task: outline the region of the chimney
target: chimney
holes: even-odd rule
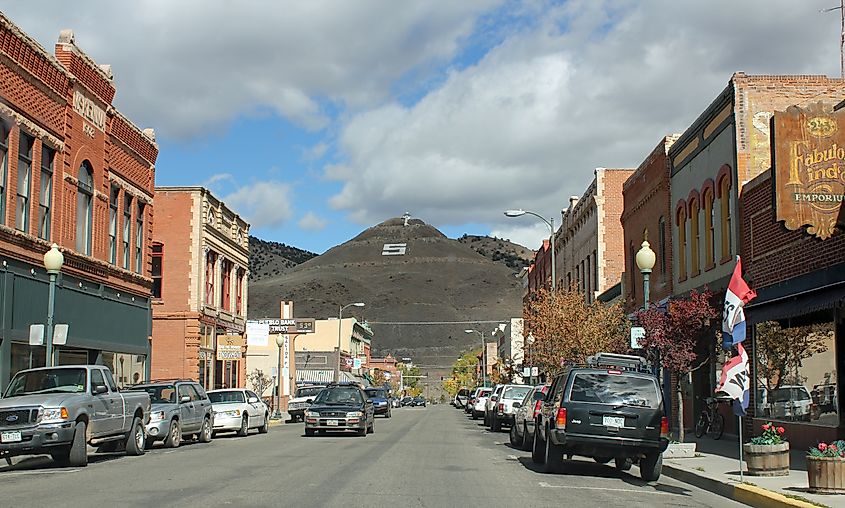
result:
[[[578,202],[579,201],[579,197],[577,196],[570,196],[569,201],[570,204],[569,207],[570,210],[573,210],[575,206]]]

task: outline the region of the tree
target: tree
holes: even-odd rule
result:
[[[682,380],[691,372],[705,363],[692,367],[697,359],[696,346],[697,342],[711,326],[711,321],[719,316],[719,312],[710,302],[713,295],[708,289],[702,292],[693,290],[688,298],[671,300],[666,311],[653,307],[646,311],[638,311],[637,320],[646,331],[645,338],[640,340],[640,345],[653,363],[659,361],[662,366],[675,374],[679,381],[676,387],[679,403],[677,418],[679,441],[684,441],[683,416]],[[714,339],[712,347],[716,347]]]
[[[774,390],[785,384],[803,384],[804,379],[789,379],[790,374],[796,378],[804,360],[818,354],[826,352],[829,344],[833,344],[834,332],[832,323],[811,325],[783,328],[777,321],[766,321],[756,326],[756,348],[758,363],[758,372],[768,391]]]
[[[420,369],[416,366],[399,363],[397,366],[402,373],[403,379],[403,389],[405,393],[414,396],[419,394],[422,390],[418,385],[420,378]]]
[[[391,373],[387,371],[381,369],[375,368],[372,372],[371,376],[373,380],[373,386],[380,387],[386,387],[392,393],[395,389],[395,383],[391,376]]]
[[[267,376],[261,369],[255,369],[246,377],[252,387],[254,392],[263,397],[264,392],[273,385],[275,381],[275,377]]]
[[[477,383],[476,368],[478,360],[478,356],[481,350],[479,349],[465,353],[455,361],[452,367],[452,372],[450,377],[445,380],[443,384],[445,391],[454,397],[461,388],[468,388],[473,386]]]
[[[525,336],[534,336],[534,342],[528,347],[529,363],[550,377],[561,371],[566,363],[584,363],[587,357],[600,352],[627,352],[627,338],[628,322],[620,304],[607,305],[601,302],[586,303],[584,294],[576,290],[574,286],[568,289],[560,288],[553,292],[546,289],[541,289],[535,293],[523,310]]]

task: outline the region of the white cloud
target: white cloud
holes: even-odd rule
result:
[[[313,161],[321,159],[326,153],[329,147],[328,143],[320,142],[304,150],[302,156],[304,160],[309,161]]]
[[[304,230],[311,231],[316,231],[323,230],[327,226],[328,222],[326,219],[320,217],[313,213],[314,212],[309,211],[302,217],[298,223],[299,227]]]
[[[293,214],[291,204],[291,186],[286,183],[275,181],[262,181],[241,187],[222,199],[225,204],[248,221],[253,228],[273,228],[281,226],[292,218]]]
[[[211,187],[218,183],[230,180],[234,178],[232,174],[228,173],[220,173],[212,175],[203,182],[202,186],[207,187]]]
[[[532,250],[536,250],[541,246],[544,239],[549,239],[550,235],[549,228],[544,224],[539,223],[531,225],[513,225],[509,227],[500,227],[495,229],[490,232],[490,236],[506,239]],[[531,222],[533,218],[522,219],[526,222]],[[521,220],[519,219],[512,219],[515,221]]]

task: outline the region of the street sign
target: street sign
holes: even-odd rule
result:
[[[642,327],[632,327],[630,333],[631,349],[641,349],[640,340],[646,337],[645,329]]]
[[[531,376],[531,367],[524,367],[523,370],[523,377],[527,377]]]
[[[29,343],[31,345],[35,345],[39,346],[44,344],[44,331],[45,327],[44,324],[30,324]]]
[[[534,377],[539,376],[539,371],[538,367],[531,367],[531,376]]]
[[[362,360],[359,358],[354,358],[353,361],[352,368],[355,369],[360,369],[362,365]]]
[[[57,324],[54,326],[53,341],[52,341],[54,345],[65,345],[67,341],[68,332],[69,324]]]
[[[247,346],[256,346],[267,347],[269,340],[269,324],[257,321],[247,321],[246,326]]]
[[[297,318],[295,319],[262,319],[257,321],[257,323],[269,325],[269,334],[307,334],[314,333],[315,329],[315,318]]]

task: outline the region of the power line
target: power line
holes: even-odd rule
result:
[[[493,323],[497,324],[509,322],[510,318],[503,320],[483,320],[461,321],[445,321],[423,322],[396,322],[374,321],[367,321],[367,324],[392,325],[411,325],[415,326],[432,325],[442,325],[465,324],[489,324]]]

